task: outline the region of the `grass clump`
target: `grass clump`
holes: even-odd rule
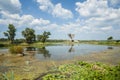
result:
[[[58,71],[60,72],[56,74],[57,73],[51,73],[50,75],[50,73],[42,77],[43,80],[119,80],[120,78],[120,65],[116,66],[104,65],[106,64],[98,63],[92,63],[82,62],[84,61],[80,62],[82,61],[72,64],[62,65],[57,68],[57,72]]]
[[[6,73],[6,72],[3,74],[2,75],[0,78],[0,80],[15,80],[14,77],[14,72],[13,71],[9,71],[9,72]]]
[[[23,52],[23,47],[21,46],[13,46],[9,48],[10,53],[15,54],[22,54]]]

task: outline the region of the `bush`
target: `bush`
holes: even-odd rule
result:
[[[23,47],[19,46],[13,46],[9,48],[10,53],[15,54],[20,54],[18,53],[22,54],[23,52]]]

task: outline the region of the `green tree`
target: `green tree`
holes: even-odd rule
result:
[[[46,41],[46,40],[50,37],[48,36],[52,34],[49,32],[44,31],[42,35],[38,35],[37,37],[38,41],[42,41],[40,42],[45,43]]]
[[[111,36],[106,39],[109,41],[113,40],[113,37]]]
[[[7,38],[8,36],[8,40],[9,39],[11,44],[13,44],[16,33],[15,34],[16,30],[16,29],[14,25],[13,24],[9,24],[8,29],[5,33],[4,31],[4,34]]]
[[[22,35],[25,37],[26,43],[30,44],[31,43],[35,42],[35,30],[30,28],[26,28],[26,29],[22,31]]]

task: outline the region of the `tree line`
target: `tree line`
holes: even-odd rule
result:
[[[25,38],[25,42],[29,44],[35,42],[37,37],[37,40],[43,42],[41,43],[45,43],[47,39],[48,39],[51,34],[50,32],[44,31],[43,34],[36,35],[35,32],[35,30],[31,28],[24,28],[26,29],[21,32],[21,33],[24,38]],[[11,44],[15,43],[14,42],[15,37],[16,35],[16,31],[17,31],[14,25],[13,24],[9,24],[8,26],[8,30],[5,32],[4,33],[5,36],[7,37]]]
[[[24,38],[25,42],[29,44],[34,42],[37,41],[42,41],[40,42],[45,43],[47,41],[52,42],[49,40],[48,39],[51,34],[50,32],[45,31],[41,34],[37,35],[35,34],[35,30],[31,28],[24,28],[26,29],[21,32],[21,33]],[[8,30],[5,32],[4,33],[5,36],[7,37],[11,44],[13,44],[15,41],[14,39],[16,35],[16,31],[17,31],[14,25],[13,24],[9,24],[8,26]],[[75,34],[68,34],[68,36],[71,40],[71,42],[74,42],[74,39],[73,39],[75,36]],[[113,41],[113,37],[111,36],[107,38],[107,41],[111,42],[112,41]],[[16,41],[19,41],[17,42],[21,41],[20,42],[23,41],[23,39],[16,39]],[[119,42],[120,42],[120,40],[114,40],[114,41]],[[51,41],[55,42],[53,41],[57,42],[57,40],[53,40]],[[59,41],[65,41],[63,40],[58,40]],[[2,39],[5,40],[7,39]]]

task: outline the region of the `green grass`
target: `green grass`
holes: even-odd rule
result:
[[[81,61],[79,62],[77,62],[73,64],[70,64],[62,65],[52,70],[52,73],[51,71],[47,74],[41,77],[42,80],[119,80],[120,78],[120,65],[116,66],[104,65],[106,64],[98,63],[89,63]],[[58,72],[56,73],[53,72]]]
[[[114,41],[116,40],[111,41],[103,40],[99,41],[93,40],[94,41],[90,40],[91,41],[87,40],[89,41],[80,41],[80,43],[92,44],[103,45],[108,45],[119,46],[120,44],[120,42]]]
[[[15,80],[14,77],[14,72],[13,71],[6,73],[2,74],[2,77],[0,77],[1,80]]]

